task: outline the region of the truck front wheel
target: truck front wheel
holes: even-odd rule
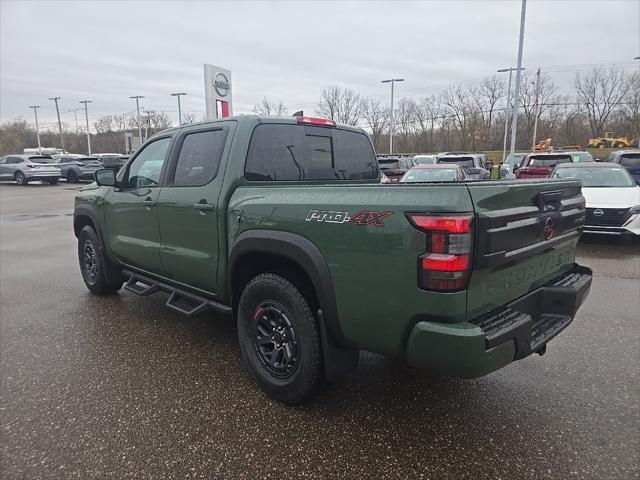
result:
[[[277,400],[290,405],[300,404],[311,396],[320,386],[323,377],[320,333],[314,316],[307,300],[293,283],[278,275],[269,273],[256,276],[245,287],[238,304],[238,334],[241,351],[250,373],[268,395]]]
[[[78,236],[78,254],[79,264],[84,282],[87,287],[93,294],[104,295],[115,293],[122,287],[123,281],[122,277],[110,263],[102,247],[100,239],[92,227],[84,226]]]

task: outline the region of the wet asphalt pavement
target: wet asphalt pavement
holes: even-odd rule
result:
[[[470,381],[445,378],[405,366],[401,361],[363,353],[359,369],[303,407],[289,408],[266,398],[254,385],[243,368],[233,323],[207,313],[190,319],[164,307],[165,296],[137,297],[126,292],[106,299],[93,296],[85,289],[78,270],[71,214],[75,187],[63,183],[56,186],[32,185],[25,187],[0,184],[0,474],[4,479],[201,478],[212,479],[305,478],[546,479],[631,479],[640,477],[640,243],[625,244],[607,239],[583,238],[579,247],[579,261],[595,270],[591,294],[569,329],[550,343],[546,356],[532,356],[484,378]]]

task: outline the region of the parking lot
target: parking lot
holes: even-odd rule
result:
[[[399,360],[362,353],[360,368],[301,408],[286,407],[261,394],[242,366],[234,325],[226,318],[205,314],[189,319],[164,307],[164,296],[137,297],[128,293],[102,298],[89,295],[79,275],[72,224],[73,195],[79,187],[62,183],[57,186],[0,184],[0,339],[1,469],[3,478],[205,478],[209,479],[262,478],[453,478],[638,478],[640,443],[640,244],[585,236],[579,245],[579,262],[595,270],[591,295],[568,330],[550,343],[546,355],[529,357],[486,377],[472,381],[444,378],[408,367]]]

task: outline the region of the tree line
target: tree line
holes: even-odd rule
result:
[[[521,84],[520,109],[517,130],[517,149],[531,149],[534,124],[537,118],[537,140],[552,138],[552,145],[587,145],[588,138],[603,136],[608,130],[619,136],[638,138],[640,126],[640,73],[614,68],[598,68],[576,74],[571,95],[564,94],[547,74],[541,74],[537,86],[535,72],[528,71],[523,76]],[[505,128],[511,112],[507,105],[507,83],[503,77],[493,76],[476,83],[453,85],[439,93],[421,98],[400,98],[394,109],[395,125],[394,146],[396,152],[433,152],[451,150],[489,151],[502,149]],[[388,104],[376,98],[365,98],[356,91],[338,86],[327,86],[321,90],[314,114],[344,124],[361,126],[369,132],[377,151],[388,152],[390,108]],[[112,115],[98,118],[93,124],[91,139],[93,152],[125,153],[124,133],[138,134],[138,120],[136,116]],[[0,124],[0,154],[23,152],[24,148],[37,146],[36,129],[22,118]],[[170,118],[165,112],[147,111],[139,120],[144,138],[172,126]],[[75,153],[87,152],[86,132],[81,128],[63,132],[66,150]],[[282,101],[265,98],[254,106],[254,112],[261,115],[291,115]],[[61,147],[57,128],[40,131],[41,145],[49,147]],[[193,123],[202,119],[190,112],[183,115],[182,123]]]
[[[640,132],[640,72],[626,73],[621,68],[599,68],[576,74],[572,95],[563,94],[553,80],[546,74],[541,74],[537,84],[535,72],[526,72],[521,80],[520,111],[517,128],[517,149],[530,149],[533,143],[533,129],[537,118],[537,141],[551,137],[554,146],[571,145],[586,146],[589,138],[604,136],[609,130],[616,135],[637,139]],[[511,109],[507,107],[507,83],[503,77],[494,76],[472,85],[453,85],[440,93],[418,99],[401,98],[394,107],[395,126],[394,149],[398,152],[433,152],[449,150],[472,150],[485,151],[502,149],[506,125],[510,132]],[[315,111],[317,115],[345,124],[361,126],[369,131],[377,152],[388,151],[390,110],[389,105],[375,98],[366,98],[353,90],[336,86],[329,86],[322,89]],[[253,109],[257,114],[287,114],[283,102],[265,99]]]

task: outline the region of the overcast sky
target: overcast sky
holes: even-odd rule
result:
[[[398,95],[417,98],[437,91],[446,84],[484,77],[516,62],[520,1],[433,1],[277,2],[65,1],[39,1],[1,0],[0,120],[5,121],[21,116],[31,121],[30,104],[43,105],[39,113],[45,127],[55,120],[54,104],[47,97],[60,96],[64,122],[71,127],[75,119],[69,110],[80,107],[77,100],[90,99],[90,120],[103,115],[130,112],[136,107],[130,95],[146,95],[142,105],[149,110],[166,110],[177,122],[176,103],[170,92],[184,91],[183,110],[204,114],[203,63],[212,63],[232,70],[234,113],[248,113],[263,96],[283,101],[291,111],[302,107],[311,114],[323,85],[340,85],[354,89],[364,95],[387,99],[388,85],[379,84],[383,78],[403,77],[407,80],[397,87]],[[528,68],[552,66],[548,73],[562,86],[569,87],[576,69],[587,64],[615,63],[628,70],[639,67],[632,59],[640,54],[640,1],[532,0],[528,2],[523,64]]]

